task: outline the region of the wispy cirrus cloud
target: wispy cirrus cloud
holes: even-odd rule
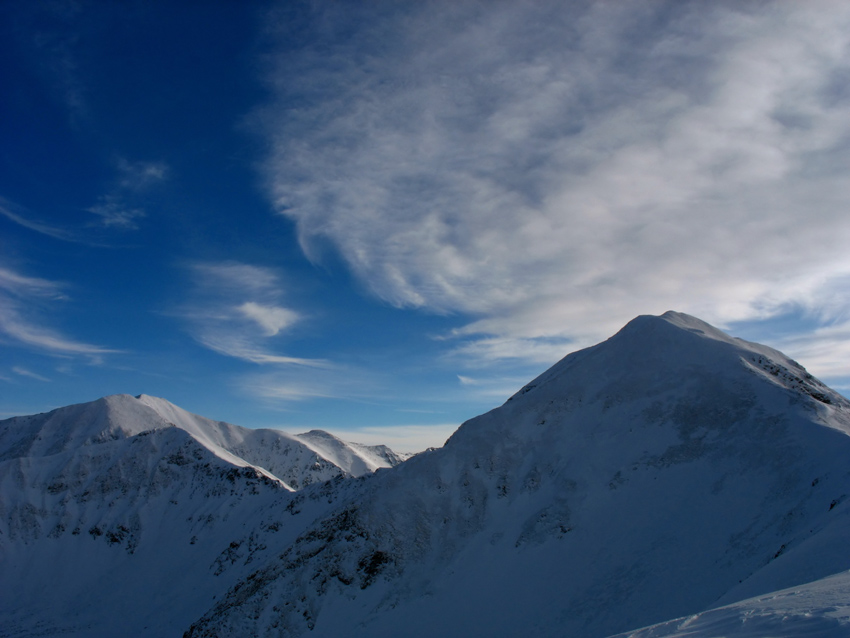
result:
[[[252,320],[260,327],[265,336],[275,336],[282,330],[296,322],[299,318],[298,314],[289,309],[270,305],[264,305],[253,301],[249,301],[242,304],[236,308],[243,316]]]
[[[65,241],[80,241],[79,237],[72,231],[68,229],[59,227],[36,219],[21,207],[0,196],[0,214],[9,220],[23,227],[38,233],[57,239]]]
[[[281,305],[282,289],[278,276],[270,269],[236,262],[199,263],[188,266],[193,286],[189,301],[177,312],[187,323],[193,337],[202,345],[221,354],[258,364],[276,364],[315,367],[327,367],[327,361],[294,357],[276,353],[273,339],[302,318],[298,313]]]
[[[119,175],[118,186],[123,189],[130,191],[141,191],[166,179],[169,174],[169,168],[164,162],[130,161],[125,158],[118,158],[116,163]]]
[[[807,369],[822,377],[837,379],[844,378],[845,384],[850,380],[850,320],[843,321],[820,327],[810,333],[802,335],[793,335],[783,339],[777,344],[778,348],[804,363]]]
[[[461,352],[485,361],[509,357],[558,358],[568,343],[575,347],[602,339],[637,314],[680,309],[721,325],[774,317],[796,307],[816,314],[827,305],[850,311],[850,291],[833,286],[850,273],[850,216],[846,215],[850,178],[843,168],[850,160],[850,7],[831,2],[758,4],[653,2],[599,3],[542,1],[351,7],[320,4],[314,19],[315,47],[281,52],[267,74],[278,99],[256,114],[257,127],[273,142],[264,170],[270,195],[281,214],[295,221],[305,253],[318,260],[322,243],[330,242],[374,295],[394,305],[469,316],[468,324],[453,333]],[[288,38],[289,21],[271,19],[271,37]],[[824,369],[842,369],[837,353],[823,362]]]
[[[17,345],[27,347],[57,355],[87,355],[91,361],[100,361],[102,355],[119,352],[118,351],[75,340],[50,327],[45,316],[54,311],[55,303],[67,300],[60,284],[48,280],[26,276],[6,267],[0,267],[0,333]]]
[[[26,276],[4,267],[0,266],[0,289],[10,295],[17,297],[37,297],[55,299],[65,299],[66,297],[61,291],[60,284],[45,279]]]
[[[102,229],[104,233],[109,230],[137,230],[139,223],[147,214],[142,206],[134,204],[146,191],[167,178],[169,171],[167,165],[161,162],[131,162],[120,157],[116,162],[118,176],[108,192],[98,197],[97,202],[86,210],[97,218],[96,222],[87,225],[81,224],[76,228],[67,225],[63,226],[42,220],[26,209],[0,196],[0,215],[13,222],[27,229],[58,240],[90,244],[95,244],[104,238],[96,236],[103,233],[92,232],[94,227]]]
[[[285,405],[292,402],[307,401],[317,399],[343,399],[351,401],[372,401],[386,391],[385,387],[379,386],[376,374],[364,369],[356,370],[339,365],[332,366],[326,365],[319,367],[315,366],[303,367],[286,366],[274,371],[244,376],[238,382],[241,392],[265,401],[272,405]]]
[[[464,394],[484,399],[498,399],[503,401],[510,397],[528,382],[529,376],[513,376],[503,377],[457,375],[458,382],[462,386]]]
[[[79,2],[61,0],[57,2],[43,3],[30,3],[25,7],[17,7],[20,11],[15,17],[17,39],[22,53],[33,58],[34,65],[45,79],[50,90],[65,107],[72,122],[77,123],[88,120],[91,115],[87,95],[87,88],[79,61],[79,47],[84,38],[82,23],[84,8]]]
[[[113,195],[107,195],[99,198],[98,203],[86,210],[91,213],[99,217],[101,225],[107,228],[132,229],[138,229],[138,221],[145,216],[144,209],[128,207],[120,198]]]
[[[114,185],[108,193],[99,197],[97,203],[86,210],[99,217],[99,224],[106,228],[129,230],[137,230],[139,221],[146,216],[145,209],[131,204],[139,195],[153,186],[167,179],[169,171],[168,166],[163,162],[132,162],[124,158],[119,158],[116,162],[118,176]]]
[[[19,366],[16,366],[11,369],[17,375],[22,376],[44,382],[50,382],[50,379]]]

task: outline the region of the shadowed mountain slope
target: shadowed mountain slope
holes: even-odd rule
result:
[[[850,556],[844,550],[850,526],[847,496],[850,492],[850,405],[780,352],[730,337],[693,317],[669,312],[661,317],[639,316],[608,341],[570,355],[523,388],[503,406],[463,424],[444,448],[414,457],[394,470],[377,474],[348,503],[314,525],[210,609],[186,635],[329,636],[392,636],[403,626],[406,636],[604,636],[817,579],[850,567]]]

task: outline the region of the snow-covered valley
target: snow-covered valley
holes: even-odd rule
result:
[[[463,424],[444,447],[404,459],[384,447],[356,446],[319,432],[294,436],[271,430],[250,430],[194,416],[161,399],[121,395],[45,414],[0,421],[0,635],[302,636],[570,636],[599,638],[624,632],[642,638],[666,636],[769,635],[782,623],[782,600],[801,629],[796,635],[840,636],[850,633],[848,607],[838,603],[848,586],[850,523],[850,404],[778,351],[730,337],[693,317],[669,312],[661,317],[639,316],[608,341],[569,355],[497,408]]]

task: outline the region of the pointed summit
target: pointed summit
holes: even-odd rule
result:
[[[90,402],[63,407],[47,413],[12,418],[0,422],[0,461],[20,457],[34,457],[55,455],[64,451],[133,436],[142,432],[165,427],[169,425],[162,417],[130,395],[113,395]]]
[[[605,396],[647,396],[674,387],[681,388],[710,380],[711,388],[705,390],[709,396],[723,387],[737,395],[754,385],[754,376],[800,396],[799,400],[814,400],[827,405],[841,405],[850,408],[848,401],[811,375],[800,364],[773,348],[732,337],[703,321],[683,313],[669,311],[660,316],[643,315],[635,318],[609,339],[595,346],[570,354],[524,387],[508,401],[514,401],[530,392],[555,384],[552,392],[574,394],[580,391],[588,397]]]
[[[413,627],[412,635],[565,636],[601,637],[827,576],[850,566],[844,547],[850,528],[850,477],[845,459],[850,458],[850,410],[846,401],[776,350],[734,338],[687,314],[637,317],[607,341],[565,357],[498,408],[464,423],[442,449],[414,457],[394,470],[376,475],[351,505],[316,524],[281,555],[285,560],[262,567],[211,610],[188,633],[191,638],[264,633],[270,626],[250,618],[270,618],[289,635],[393,636],[400,626]],[[344,523],[345,535],[330,533]]]

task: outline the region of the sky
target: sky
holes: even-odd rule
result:
[[[37,0],[0,3],[0,416],[37,413],[115,393],[155,395],[203,416],[251,427],[274,427],[297,433],[318,427],[349,439],[412,451],[441,444],[461,422],[496,406],[567,353],[606,339],[636,315],[685,311],[740,337],[778,347],[840,392],[850,393],[850,7],[838,1],[487,1],[253,2]]]

